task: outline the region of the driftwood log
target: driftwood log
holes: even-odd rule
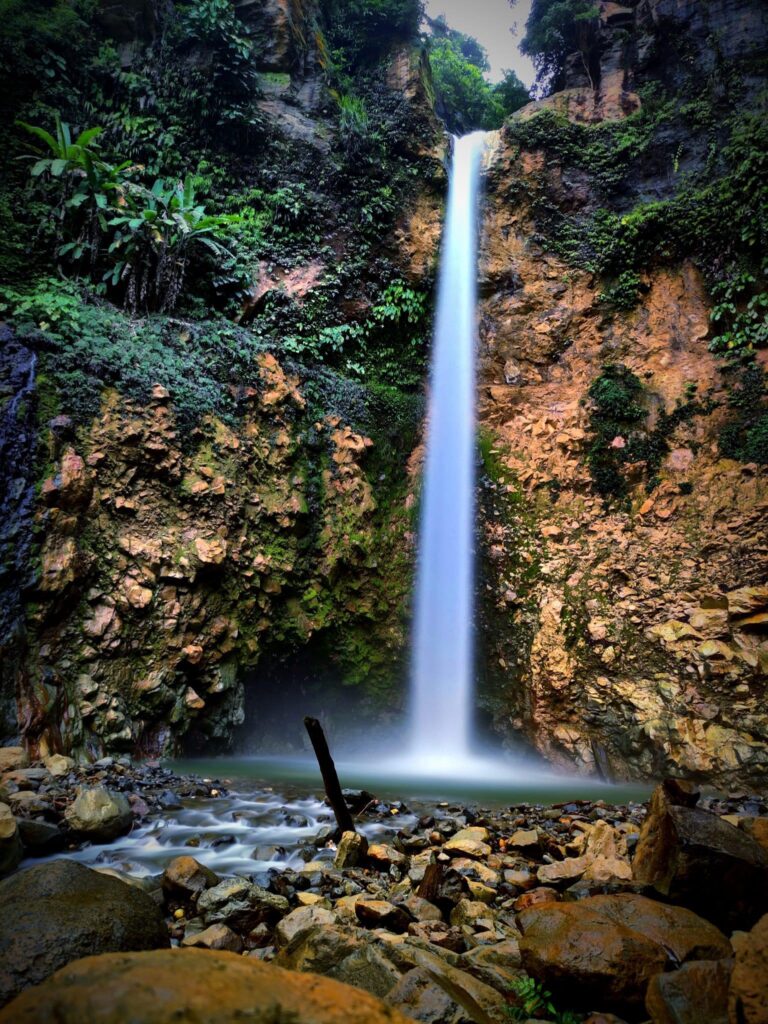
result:
[[[340,833],[356,831],[352,816],[344,798],[334,763],[320,722],[316,718],[304,717],[304,724],[311,741],[320,769],[326,794],[336,819],[338,827]]]

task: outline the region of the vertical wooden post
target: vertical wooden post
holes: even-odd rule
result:
[[[320,722],[316,719],[309,717],[304,717],[304,724],[310,738],[320,769],[326,793],[341,833],[356,831],[352,817],[344,799],[335,766]]]

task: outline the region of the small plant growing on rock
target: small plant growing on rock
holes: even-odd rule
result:
[[[541,983],[528,976],[521,976],[513,981],[510,987],[518,1002],[516,1006],[509,1009],[510,1018],[514,1021],[525,1021],[533,1017],[551,1020],[556,1024],[579,1024],[580,1018],[569,1011],[561,1012],[557,1010],[553,1002],[551,993],[545,989]]]

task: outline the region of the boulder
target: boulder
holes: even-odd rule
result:
[[[61,777],[66,775],[75,767],[75,762],[73,758],[59,754],[55,754],[45,758],[44,763],[45,767],[53,777]]]
[[[397,933],[404,933],[408,928],[410,921],[408,914],[400,908],[384,900],[369,900],[358,902],[355,907],[355,911],[357,918],[363,926],[370,928],[382,927]]]
[[[462,1024],[466,1019],[463,1009],[439,986],[435,983],[427,972],[420,968],[414,968],[406,973],[386,996],[385,1002],[405,1014],[410,1018],[423,1024]]]
[[[66,840],[65,832],[56,824],[36,819],[29,819],[19,818],[17,822],[20,837],[26,856],[47,856],[53,853],[63,850]]]
[[[364,859],[368,849],[367,839],[362,835],[356,832],[349,831],[343,833],[337,849],[334,865],[338,870],[355,867]]]
[[[572,1004],[588,1007],[596,1003],[620,1011],[625,1008],[635,1011],[642,1006],[649,979],[677,964],[699,959],[714,960],[728,957],[731,953],[730,943],[713,925],[683,908],[663,905],[644,897],[631,894],[589,897],[576,903],[550,903],[523,911],[518,917],[518,924],[523,934],[520,943],[522,964],[526,971],[557,994],[564,994]]]
[[[23,853],[17,822],[10,808],[5,803],[0,803],[0,877],[9,873],[15,869],[21,861]]]
[[[275,963],[291,970],[319,974],[353,985],[379,997],[384,997],[400,979],[400,973],[375,942],[371,935],[361,930],[337,925],[322,925],[300,933],[276,956]]]
[[[170,1021],[194,1021],[198,1024],[265,1024],[293,1020],[308,1024],[409,1024],[407,1018],[366,993],[328,979],[294,974],[257,960],[230,953],[193,949],[89,957],[65,968],[41,986],[23,994],[0,1013],[0,1024],[34,1024],[55,1020],[59,1024],[126,1024],[166,1024]]]
[[[459,962],[459,966],[480,980],[501,992],[508,992],[512,981],[523,972],[519,944],[516,939],[510,938],[499,943],[479,946],[463,954]]]
[[[101,785],[93,787],[79,787],[75,800],[65,811],[65,820],[70,830],[80,836],[94,842],[108,842],[130,831],[133,823],[133,815],[128,800],[123,794],[111,792]]]
[[[242,951],[243,947],[242,941],[238,935],[225,925],[215,924],[202,931],[185,936],[181,944],[183,948],[196,947],[204,948],[210,950],[227,951],[238,953]]]
[[[650,885],[672,902],[687,907],[728,931],[738,928],[751,928],[768,909],[768,854],[752,836],[717,816],[691,805],[694,796],[672,781],[657,787],[652,797],[648,815],[641,832],[633,863],[633,875],[637,881]]]
[[[168,865],[162,875],[162,888],[166,898],[172,900],[191,901],[199,896],[202,892],[215,886],[219,883],[219,878],[212,870],[206,867],[190,856],[180,856],[173,859]]]
[[[373,844],[368,848],[367,859],[370,866],[380,871],[387,871],[393,866],[402,868],[407,866],[408,858],[402,853],[390,845],[384,844]]]
[[[568,885],[582,878],[586,881],[605,885],[616,879],[627,880],[632,879],[632,871],[625,837],[606,822],[598,821],[588,834],[583,855],[576,857],[569,857],[564,860],[541,866],[537,872],[539,881],[545,885]]]
[[[459,831],[443,845],[443,850],[452,856],[461,856],[473,858],[487,857],[492,851],[489,843],[490,835],[487,829],[482,827],[469,827]]]
[[[765,915],[749,933],[739,933],[733,937],[735,960],[728,996],[728,1016],[729,1024],[768,1024],[768,915]]]
[[[63,859],[37,865],[0,882],[0,1005],[25,988],[38,983],[72,960],[98,953],[155,949],[167,946],[169,941],[161,910],[147,894],[116,879],[101,874],[73,861]]]
[[[654,976],[649,984],[644,1005],[654,1024],[728,1024],[727,1006],[732,964],[730,960],[715,961],[698,961],[684,964],[679,970]]]
[[[288,913],[290,906],[286,898],[269,892],[251,883],[247,879],[236,877],[221,882],[217,885],[203,892],[198,898],[197,907],[206,924],[223,923],[239,930],[249,931],[262,923],[274,924],[278,919]]]
[[[415,962],[450,998],[464,1009],[470,1020],[478,1024],[505,1024],[510,1020],[506,1000],[495,990],[464,971],[450,965],[440,957],[426,950],[414,949],[412,955]]]
[[[275,944],[279,947],[285,947],[299,935],[317,926],[338,924],[338,916],[331,911],[318,906],[306,906],[292,911],[279,922],[275,930]]]
[[[10,771],[26,767],[29,763],[29,759],[23,747],[0,747],[0,775]]]

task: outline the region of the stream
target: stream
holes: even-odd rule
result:
[[[59,854],[93,867],[115,869],[139,878],[159,874],[173,857],[189,854],[220,875],[245,874],[266,885],[270,871],[295,870],[308,860],[333,860],[335,849],[329,839],[336,825],[330,808],[324,803],[322,785],[316,764],[307,758],[223,758],[174,762],[169,766],[180,774],[194,774],[222,788],[219,796],[178,798],[178,804],[135,826],[131,833],[107,845],[92,845]],[[545,773],[521,775],[522,763],[477,759],[465,763],[463,772],[447,775],[419,773],[418,767],[406,761],[372,768],[370,763],[340,762],[337,767],[344,786],[376,795],[358,828],[371,841],[385,841],[403,829],[412,829],[424,814],[440,817],[463,815],[468,807],[498,810],[526,805],[542,806],[579,800],[603,801],[610,806],[647,800],[649,788],[637,785],[611,785],[587,778],[564,777]]]

